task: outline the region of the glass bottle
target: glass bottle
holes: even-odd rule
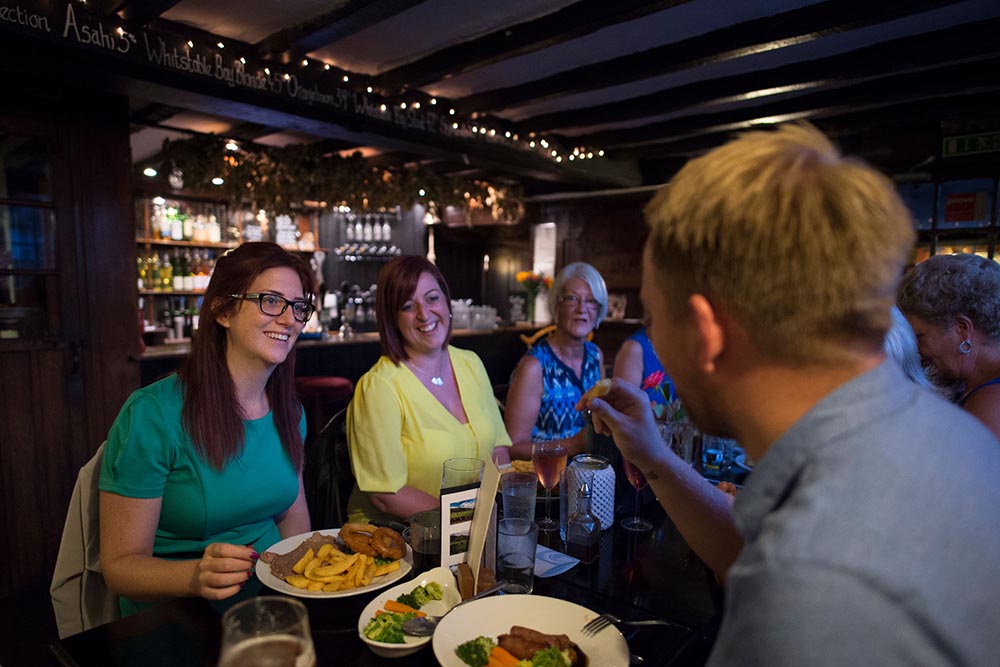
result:
[[[192,257],[189,250],[184,250],[183,263],[184,268],[183,279],[183,289],[186,291],[193,291],[195,288],[195,275]]]
[[[382,229],[382,240],[386,242],[391,241],[391,229],[389,223],[389,217],[388,215],[383,218]]]
[[[173,288],[173,268],[170,261],[168,252],[164,252],[161,259],[160,264],[161,290],[166,291],[171,291]]]
[[[591,488],[587,482],[583,480],[578,491],[577,496],[576,510],[567,519],[566,542],[567,553],[585,563],[591,562],[598,556],[601,536],[601,529],[600,522],[591,511]]]
[[[182,257],[178,249],[175,248],[173,253],[172,264],[172,289],[175,291],[184,291],[184,274],[185,272]]]

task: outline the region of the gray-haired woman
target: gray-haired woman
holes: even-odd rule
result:
[[[555,330],[532,346],[518,364],[513,376],[506,403],[505,423],[513,444],[511,451],[512,458],[531,459],[532,441],[563,441],[570,457],[583,451],[585,444],[584,419],[575,409],[575,404],[585,392],[603,377],[603,356],[599,348],[586,339],[607,314],[607,287],[599,272],[589,264],[578,262],[567,265],[556,276],[551,292],[554,296],[550,303]]]
[[[962,383],[964,390],[956,402],[987,425],[1000,438],[1000,264],[972,254],[935,255],[918,265],[904,277],[899,289],[898,305],[913,327],[922,361],[944,379]]]

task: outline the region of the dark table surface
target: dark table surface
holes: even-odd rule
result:
[[[644,657],[644,665],[703,665],[714,637],[721,609],[721,592],[714,577],[688,547],[655,501],[644,506],[642,513],[654,523],[653,530],[641,533],[628,532],[617,524],[603,533],[600,556],[590,564],[581,564],[553,578],[536,578],[534,594],[568,600],[597,612],[610,612],[624,619],[663,618],[673,625],[622,629],[632,653]],[[82,667],[144,667],[215,666],[221,635],[220,616],[235,600],[216,603],[190,598],[166,602],[119,621],[72,636],[52,645],[54,664]],[[331,599],[306,599],[319,666],[437,665],[430,645],[403,660],[378,657],[358,638],[357,620],[373,594]],[[274,593],[253,579],[239,597]],[[544,534],[541,542],[560,549],[557,532]]]

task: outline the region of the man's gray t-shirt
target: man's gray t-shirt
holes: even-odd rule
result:
[[[889,361],[831,392],[771,445],[736,501],[733,516],[746,545],[727,574],[725,617],[708,665],[813,666],[922,665],[1000,665],[1000,491],[1000,443],[974,417],[909,383],[895,364]]]

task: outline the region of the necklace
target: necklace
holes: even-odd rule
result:
[[[444,385],[443,374],[444,355],[442,355],[439,363],[438,372],[436,375],[432,375],[415,364],[410,359],[406,362],[408,366],[426,376],[430,378],[431,385],[432,384],[439,387]]]

